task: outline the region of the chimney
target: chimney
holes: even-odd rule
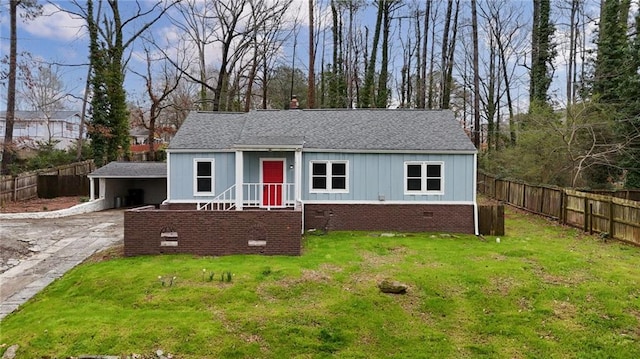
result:
[[[293,95],[289,106],[289,109],[298,109],[298,101],[296,95]]]

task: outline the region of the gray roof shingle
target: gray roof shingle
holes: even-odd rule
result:
[[[42,111],[15,111],[14,116],[16,120],[28,121],[33,120],[43,120],[47,118],[51,120],[62,120],[67,119],[76,115],[80,117],[80,112],[76,111],[66,110],[60,110],[58,111],[54,111],[45,115]],[[6,111],[0,111],[0,119],[5,120],[6,115]]]
[[[110,163],[93,171],[88,177],[99,178],[167,178],[167,168],[166,163],[158,162],[110,162]]]
[[[169,150],[218,150],[229,149],[242,145],[291,145],[304,138],[304,149],[327,150],[402,151],[475,151],[475,148],[450,110],[440,110],[341,109],[343,110],[291,110],[285,111],[261,110],[244,113],[229,113],[191,112],[169,146]]]

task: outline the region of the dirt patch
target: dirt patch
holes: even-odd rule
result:
[[[557,275],[546,272],[545,270],[537,261],[528,259],[523,261],[531,266],[530,270],[543,282],[547,284],[560,285],[568,287],[577,285],[583,283],[589,279],[587,275],[579,272],[575,273],[568,273],[565,275]]]
[[[563,321],[572,320],[576,317],[577,313],[576,306],[566,301],[560,301],[554,300],[552,306],[553,312],[555,317]]]
[[[385,248],[381,248],[381,253],[377,253],[368,251],[361,253],[363,259],[364,265],[372,267],[378,267],[402,262],[408,255],[413,255],[415,252],[403,246],[397,246],[399,247]]]
[[[519,284],[513,278],[509,277],[493,277],[489,279],[489,285],[483,288],[483,291],[488,294],[493,294],[491,295],[500,294],[501,296],[505,296],[509,294],[513,288]]]
[[[51,211],[69,208],[81,203],[83,198],[87,198],[80,196],[72,196],[68,197],[60,197],[48,199],[38,198],[24,201],[12,202],[7,202],[0,206],[0,213],[12,213],[35,212],[42,212]]]
[[[124,257],[124,245],[117,245],[96,253],[91,256],[84,261],[84,263],[97,263],[110,260]]]

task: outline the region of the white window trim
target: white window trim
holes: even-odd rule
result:
[[[445,189],[444,161],[404,161],[404,174],[403,178],[404,184],[404,195],[444,195]],[[440,178],[441,184],[439,191],[427,191],[427,177],[426,166],[428,165],[440,165],[441,169],[441,174]],[[422,165],[421,187],[421,191],[408,190],[407,186],[408,174],[408,165]]]
[[[215,193],[215,160],[211,158],[193,158],[193,196],[213,196]],[[200,162],[211,162],[211,192],[197,192],[197,182],[198,178],[197,171],[197,164]],[[203,175],[202,178],[206,178]]]
[[[309,167],[309,193],[349,193],[349,183],[350,179],[349,164],[349,160],[311,160]],[[326,164],[327,172],[326,176],[327,180],[327,189],[313,189],[313,164],[322,163]],[[332,163],[341,163],[345,164],[345,189],[331,189],[332,180]]]

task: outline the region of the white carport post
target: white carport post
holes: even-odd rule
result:
[[[104,178],[100,178],[99,181],[99,198],[103,198],[102,199],[106,198],[106,179]]]
[[[96,200],[95,199],[95,187],[94,178],[92,177],[90,177],[90,201]]]
[[[237,211],[243,210],[243,165],[243,151],[239,150],[236,150],[235,155],[235,207]]]

